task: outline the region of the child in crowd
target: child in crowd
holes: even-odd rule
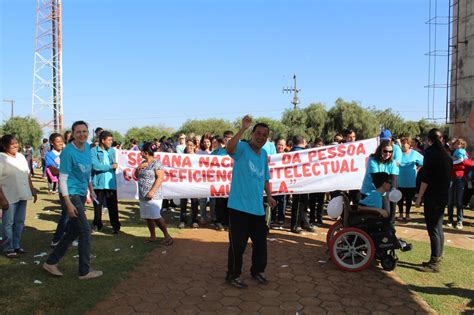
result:
[[[464,139],[460,138],[456,139],[453,144],[454,151],[452,155],[453,163],[453,164],[457,164],[461,163],[469,158],[466,151],[467,143]]]
[[[380,214],[384,218],[388,218],[390,214],[388,211],[383,209],[383,197],[391,188],[391,176],[384,172],[372,173],[373,184],[376,188],[376,190],[371,191],[368,195],[359,202],[359,210],[366,212],[372,212]]]

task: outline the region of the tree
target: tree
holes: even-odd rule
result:
[[[185,134],[194,133],[198,135],[202,135],[206,133],[209,133],[213,135],[217,135],[222,136],[225,131],[230,130],[235,131],[233,124],[229,121],[224,119],[211,118],[202,120],[192,119],[188,120],[179,128],[178,133],[183,133]]]
[[[314,140],[319,137],[323,137],[324,128],[327,120],[328,114],[325,108],[325,105],[321,103],[312,103],[303,110],[306,116],[306,127],[307,133],[310,139],[307,140]]]
[[[34,118],[27,116],[29,117],[13,117],[6,121],[1,127],[3,134],[13,134],[17,139],[22,149],[25,144],[30,144],[34,148],[39,147],[42,136],[42,129],[38,121]]]
[[[128,130],[125,136],[125,142],[126,140],[125,148],[131,139],[135,139],[139,143],[147,141],[151,141],[155,138],[159,138],[163,136],[167,137],[171,136],[172,129],[168,127],[158,126],[146,126],[141,128],[135,127]]]
[[[286,126],[288,126],[288,132],[287,136],[290,138],[296,135],[304,136],[308,140],[309,136],[307,132],[307,117],[306,112],[298,108],[290,109],[285,110],[282,116],[282,123]]]
[[[125,138],[120,132],[113,130],[109,129],[105,129],[108,131],[112,133],[113,139],[115,141],[119,142],[123,144],[125,139]]]
[[[286,139],[289,128],[279,120],[274,119],[266,117],[259,117],[255,118],[251,117],[254,124],[259,123],[264,123],[268,125],[270,130],[269,136],[272,140],[276,140],[282,138]],[[238,130],[242,123],[242,117],[238,117],[234,122],[234,130]],[[242,137],[244,139],[250,139],[251,129],[246,131]]]
[[[405,122],[398,113],[394,113],[392,110],[393,109],[377,110],[374,109],[372,110],[376,117],[378,122],[378,125],[385,129],[390,130],[392,134],[399,136],[406,132]]]
[[[353,129],[356,133],[358,139],[365,139],[374,137],[379,134],[379,127],[377,119],[372,111],[361,107],[356,101],[346,102],[342,99],[338,98],[335,103],[335,106],[329,110],[327,123],[325,127],[326,141],[332,141],[333,136],[337,133],[341,133],[344,129],[349,128]]]

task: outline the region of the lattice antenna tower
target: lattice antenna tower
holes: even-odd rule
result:
[[[449,91],[449,82],[447,79],[449,71],[450,60],[452,54],[449,47],[450,26],[452,22],[452,18],[450,14],[450,8],[448,4],[452,0],[429,0],[429,17],[426,23],[429,28],[429,47],[428,52],[424,55],[428,56],[428,81],[426,86],[427,90],[427,119],[432,121],[447,120],[447,114],[442,116],[443,110],[446,106],[446,96]]]
[[[32,105],[32,115],[42,121],[46,121],[42,126],[52,128],[57,132],[61,132],[63,128],[62,84],[62,29],[61,6],[61,0],[37,0],[36,32],[35,39],[34,65],[33,80]],[[38,113],[46,109],[53,111],[53,119],[51,120],[38,117]]]

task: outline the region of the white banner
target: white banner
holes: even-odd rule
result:
[[[271,178],[270,182],[273,195],[298,193],[327,192],[337,190],[345,190],[360,189],[365,174],[367,158],[377,149],[377,138],[343,144],[323,147],[269,156],[269,162]],[[156,159],[160,160],[166,170],[161,190],[162,196],[167,199],[180,198],[227,197],[230,190],[233,160],[230,156],[165,153],[160,152],[156,154]],[[134,171],[142,159],[139,151],[117,150],[117,159],[119,166],[116,171],[117,179],[117,189],[119,199],[138,199],[137,179]]]

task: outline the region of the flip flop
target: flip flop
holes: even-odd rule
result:
[[[169,238],[165,240],[165,244],[166,246],[170,246],[173,245],[174,241],[173,238],[169,237],[171,238]]]
[[[7,252],[9,253],[5,253],[5,255],[6,257],[11,259],[16,258],[18,258],[20,255],[18,253],[14,252]]]

